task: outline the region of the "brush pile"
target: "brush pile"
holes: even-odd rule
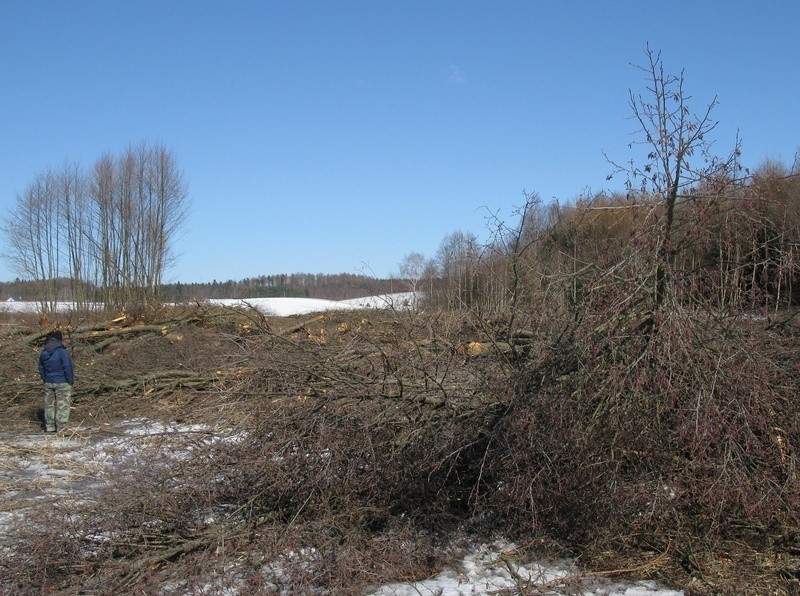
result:
[[[518,319],[521,329],[502,333],[466,312],[344,312],[300,318],[270,318],[252,310],[192,306],[91,321],[72,314],[59,322],[76,363],[76,397],[72,417],[82,438],[134,417],[213,428],[178,448],[159,442],[95,475],[92,494],[67,494],[43,504],[25,503],[21,520],[6,537],[0,565],[0,592],[61,594],[162,593],[311,593],[360,594],[382,583],[428,577],[457,556],[454,537],[479,540],[502,534],[532,555],[570,555],[596,570],[661,580],[694,593],[790,592],[800,571],[800,534],[796,448],[800,443],[797,330],[793,320],[769,321],[676,311],[667,316],[627,307],[612,314],[587,307],[580,316],[546,325]],[[2,329],[3,408],[13,433],[36,433],[40,394],[34,359],[46,331],[35,319],[8,315]],[[475,355],[467,347],[472,343],[498,347]],[[508,339],[524,337],[524,351]]]

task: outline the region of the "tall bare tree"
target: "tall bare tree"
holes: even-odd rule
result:
[[[102,156],[95,165],[92,187],[92,196],[97,222],[94,244],[102,262],[102,285],[105,289],[107,302],[117,306],[129,302],[148,303],[159,300],[159,290],[165,270],[173,262],[172,243],[188,213],[188,195],[185,182],[174,155],[162,144],[149,145],[143,142],[135,147],[128,147],[118,159]]]
[[[399,267],[399,271],[401,278],[407,281],[411,292],[417,292],[419,288],[420,283],[428,269],[428,262],[422,254],[417,252],[411,252],[404,257],[401,262]]]
[[[3,227],[9,242],[8,258],[13,268],[24,277],[40,281],[42,309],[52,308],[65,279],[69,279],[69,298],[79,304],[98,299],[110,309],[133,303],[144,304],[159,300],[164,271],[173,262],[172,243],[188,213],[188,194],[185,182],[174,155],[162,144],[143,143],[125,150],[119,157],[104,154],[96,161],[90,174],[83,173],[77,165],[66,163],[56,172],[47,171],[37,176],[22,195],[18,195],[15,209],[5,217]],[[98,290],[90,295],[89,288]]]
[[[57,202],[59,206],[58,217],[66,249],[67,263],[62,272],[63,276],[69,279],[69,287],[72,299],[79,306],[84,306],[91,298],[87,293],[86,274],[84,270],[91,258],[88,242],[87,189],[87,179],[77,164],[65,162],[57,174],[58,192]]]
[[[58,222],[58,186],[56,176],[49,170],[37,175],[23,194],[16,197],[17,203],[16,208],[4,217],[4,231],[9,242],[9,251],[6,256],[14,269],[21,275],[36,280],[40,306],[43,311],[52,310],[58,298],[58,279],[61,273],[62,246],[60,240],[60,228]]]
[[[119,267],[117,255],[120,253],[118,231],[116,223],[115,206],[116,185],[115,160],[110,154],[105,154],[96,161],[90,176],[90,200],[93,207],[90,240],[93,246],[94,256],[93,282],[99,289],[100,294],[99,299],[105,304],[109,304],[114,289],[117,285],[117,274]]]
[[[147,299],[152,300],[159,300],[159,291],[165,270],[172,264],[176,256],[173,252],[174,241],[188,215],[188,194],[185,180],[174,155],[161,143],[150,148],[148,156],[147,179],[148,188],[147,197],[146,239],[145,246],[150,247],[145,260]]]
[[[479,265],[481,250],[476,236],[472,233],[460,231],[456,231],[446,236],[442,241],[437,252],[436,262],[445,284],[445,300],[447,305],[452,308],[459,308],[473,304],[478,296],[478,287]]]
[[[653,50],[647,45],[645,51],[647,61],[645,65],[635,65],[645,76],[645,93],[629,92],[629,103],[633,116],[639,127],[637,132],[639,139],[630,145],[643,145],[649,153],[643,163],[638,164],[633,160],[625,164],[613,163],[615,170],[609,177],[617,173],[626,173],[628,190],[643,196],[655,197],[662,208],[657,243],[655,278],[655,300],[657,308],[664,300],[675,253],[673,234],[676,204],[688,190],[706,180],[735,174],[738,167],[739,146],[738,139],[734,149],[726,159],[720,159],[712,154],[710,134],[718,124],[710,115],[718,102],[716,97],[700,112],[694,112],[690,106],[691,96],[684,90],[684,71],[676,75],[666,73],[660,53]]]

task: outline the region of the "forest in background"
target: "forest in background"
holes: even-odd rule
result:
[[[298,297],[341,300],[408,290],[408,282],[395,279],[379,279],[357,274],[327,274],[293,273],[289,274],[265,275],[237,280],[186,283],[180,282],[165,283],[161,287],[161,299],[167,302],[201,301],[207,299],[239,299],[273,297]],[[39,283],[18,279],[10,282],[0,282],[0,299],[5,300],[9,299],[29,301],[39,301]],[[59,300],[70,301],[71,282],[62,278],[57,284]]]
[[[162,302],[178,302],[225,298],[300,297],[340,300],[396,292],[423,291],[431,304],[497,315],[512,307],[542,305],[542,298],[561,296],[560,307],[578,303],[591,279],[600,272],[618,280],[628,267],[632,276],[655,276],[640,283],[656,286],[669,280],[674,296],[683,304],[723,311],[774,310],[794,306],[800,299],[800,159],[790,165],[768,160],[751,171],[741,166],[720,167],[677,189],[667,201],[658,188],[583,196],[567,204],[543,203],[536,194],[528,194],[511,222],[496,220],[488,242],[480,243],[475,233],[459,231],[446,235],[432,259],[412,252],[401,260],[397,277],[381,279],[361,274],[298,273],[261,275],[239,280],[161,283],[154,294]],[[0,282],[0,298],[50,303],[75,300],[76,281],[70,278]],[[83,296],[104,294],[98,287],[81,290]]]

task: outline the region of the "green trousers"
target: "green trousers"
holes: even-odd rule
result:
[[[72,395],[72,386],[67,383],[44,383],[44,408],[45,430],[49,431],[64,430],[68,424]]]

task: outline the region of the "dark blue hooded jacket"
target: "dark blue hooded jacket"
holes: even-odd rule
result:
[[[47,340],[39,358],[38,367],[41,378],[44,383],[65,383],[74,384],[73,367],[70,355],[67,350],[62,341],[55,337],[50,336]]]

